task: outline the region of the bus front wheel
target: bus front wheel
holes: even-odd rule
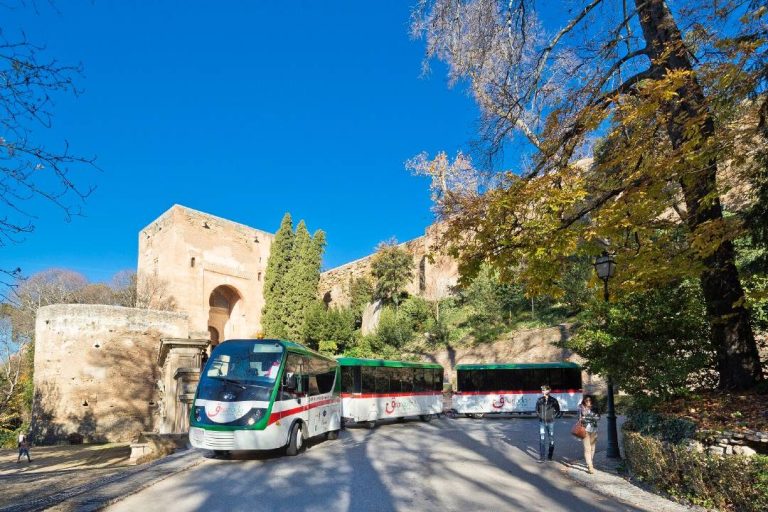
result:
[[[288,444],[286,448],[286,454],[290,456],[294,456],[301,452],[303,445],[303,435],[301,423],[297,422],[293,424],[291,429]]]
[[[376,426],[376,421],[370,421],[366,422],[367,429],[374,429]]]

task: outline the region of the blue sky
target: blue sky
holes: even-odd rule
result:
[[[284,212],[307,221],[310,230],[325,229],[328,241],[324,265],[328,269],[370,253],[378,242],[393,236],[402,242],[420,235],[432,221],[427,180],[409,175],[403,162],[421,151],[455,153],[476,138],[478,109],[464,92],[447,88],[444,69],[437,65],[430,76],[422,77],[423,42],[409,39],[408,23],[412,2],[206,2],[70,1],[56,4],[58,12],[42,1],[37,9],[3,10],[3,30],[10,37],[23,30],[31,41],[46,45],[45,55],[64,63],[82,64],[81,95],[57,98],[53,128],[35,131],[37,139],[54,148],[67,139],[73,151],[85,156],[96,155],[100,171],[84,171],[77,182],[98,187],[83,206],[85,215],[67,223],[61,212],[39,201],[25,206],[37,215],[35,231],[18,244],[0,248],[0,268],[21,267],[26,275],[51,267],[67,267],[81,272],[93,280],[107,280],[118,270],[136,267],[138,231],[175,202],[274,233]]]

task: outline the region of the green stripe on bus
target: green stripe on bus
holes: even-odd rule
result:
[[[481,364],[458,364],[455,368],[457,371],[462,370],[474,370],[497,369],[543,369],[560,368],[581,369],[581,366],[576,363],[566,362],[554,362],[552,363],[517,363]]]
[[[357,366],[376,367],[412,368],[443,369],[441,365],[434,363],[413,362],[377,359],[369,359],[345,357],[336,358],[340,366],[345,367]]]
[[[288,351],[303,355],[316,357],[331,362],[337,361],[333,358],[315,351],[299,343],[287,340],[279,339],[230,339],[221,343],[240,342],[269,342],[278,343],[284,347]]]

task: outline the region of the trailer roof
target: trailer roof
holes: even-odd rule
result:
[[[576,363],[568,362],[549,362],[547,363],[499,363],[477,364],[459,364],[455,367],[457,371],[466,370],[508,369],[517,369],[521,370],[526,369],[551,369],[558,368],[581,369],[581,366]]]
[[[347,357],[339,357],[337,360],[341,366],[356,366],[379,367],[390,367],[413,368],[421,368],[444,369],[441,365],[435,363],[417,362],[401,361],[378,359],[355,358]]]

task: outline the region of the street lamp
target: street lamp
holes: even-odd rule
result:
[[[619,450],[614,399],[614,388],[612,378],[608,374],[607,391],[607,441],[608,443],[606,455],[609,458],[620,459],[620,454]],[[605,302],[609,302],[609,296],[608,281],[615,274],[616,264],[613,256],[605,250],[602,255],[596,258],[594,265],[598,278],[602,280],[604,284],[604,298]]]

